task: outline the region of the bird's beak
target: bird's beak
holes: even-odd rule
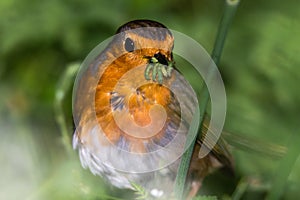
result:
[[[163,65],[167,65],[167,66],[171,63],[173,63],[172,59],[172,55],[168,56],[168,57],[163,54],[164,53],[158,52],[156,53],[152,56],[144,56],[144,58],[148,59],[148,62],[151,63],[159,63]]]
[[[155,53],[153,57],[161,64],[166,65],[168,65],[169,62],[165,55],[160,52],[156,53]]]
[[[150,76],[149,75],[150,71],[152,71],[152,80],[155,81],[156,81],[161,85],[164,77],[167,78],[171,77],[171,73],[174,68],[174,62],[172,58],[173,58],[171,53],[170,56],[166,57],[165,55],[160,52],[156,52],[153,56],[144,56],[144,58],[148,59],[148,63],[145,70],[144,75],[146,79],[147,80],[151,80]],[[157,80],[156,78],[157,76]]]

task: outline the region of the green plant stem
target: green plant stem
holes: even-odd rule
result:
[[[226,38],[228,30],[237,9],[239,2],[239,0],[226,0],[224,12],[220,22],[218,31],[214,46],[212,53],[212,58],[216,65],[218,66],[222,52]]]
[[[237,200],[241,199],[242,195],[244,194],[247,189],[249,185],[249,183],[246,177],[245,177],[241,179],[238,184],[236,188],[236,189],[232,195],[232,200]]]
[[[64,113],[63,108],[63,101],[66,94],[69,90],[73,81],[75,75],[80,65],[76,63],[68,66],[67,67],[63,74],[60,78],[57,89],[56,90],[54,104],[55,113],[55,117],[60,129],[62,136],[62,142],[66,149],[69,154],[72,152],[71,144],[70,131],[68,131]]]
[[[300,147],[299,143],[300,139],[300,134],[298,133],[294,133],[289,140],[287,147],[289,147],[287,154],[280,162],[274,174],[274,180],[271,182],[273,183],[271,187],[270,191],[266,198],[268,200],[273,200],[282,199],[282,194],[284,190],[288,177],[296,161],[300,154]]]
[[[226,0],[225,5],[224,11],[219,27],[212,54],[212,58],[216,65],[218,65],[220,60],[221,55],[229,27],[232,21],[238,5],[240,0]],[[189,167],[189,165],[192,155],[195,143],[197,138],[190,134],[189,137],[193,137],[193,141],[190,146],[187,150],[183,155],[179,166],[174,188],[175,194],[178,199],[183,199],[184,193],[185,183]],[[209,99],[209,94],[208,90],[206,86],[204,86],[201,92],[200,97],[201,101],[199,101],[200,115],[200,125],[202,125],[203,120],[206,109]],[[187,141],[190,141],[191,139],[187,138]],[[209,72],[212,73],[214,72]]]

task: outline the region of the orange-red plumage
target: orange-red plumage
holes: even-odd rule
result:
[[[111,100],[114,95],[125,95],[121,97],[126,102],[120,102],[124,106],[128,106],[129,113],[135,122],[136,123],[141,126],[145,126],[151,123],[149,112],[150,108],[155,104],[159,104],[162,106],[167,107],[171,100],[171,94],[170,90],[162,85],[155,83],[150,83],[141,87],[134,91],[131,90],[133,82],[139,82],[145,77],[141,76],[132,76],[132,79],[125,80],[122,84],[124,85],[120,94],[114,94],[114,90],[116,85],[124,74],[133,68],[148,64],[148,61],[145,57],[145,55],[153,55],[159,51],[165,53],[162,49],[147,48],[145,49],[140,49],[133,53],[126,53],[112,62],[111,64],[107,66],[98,83],[95,96],[95,109],[98,121],[107,137],[112,143],[116,143],[121,135],[130,141],[131,151],[144,152],[146,151],[142,143],[147,142],[150,138],[144,140],[133,138],[120,129],[114,121],[111,105]],[[165,132],[165,127],[156,135],[157,139]],[[157,41],[149,40],[146,41],[150,46],[157,43]],[[164,56],[170,58],[170,52]],[[172,118],[172,115],[168,116]],[[163,45],[164,41],[161,45]]]

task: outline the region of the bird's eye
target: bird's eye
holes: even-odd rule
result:
[[[126,51],[130,52],[134,51],[134,43],[130,38],[126,38],[124,46]]]

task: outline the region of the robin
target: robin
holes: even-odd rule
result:
[[[172,51],[174,46],[174,38],[169,30],[159,22],[148,20],[135,20],[121,26],[109,44],[87,64],[86,70],[79,75],[78,81],[75,85],[73,104],[73,113],[76,129],[73,138],[73,147],[78,149],[82,166],[90,169],[93,174],[99,175],[118,188],[134,189],[133,183],[139,184],[147,189],[153,197],[166,197],[171,195],[178,165],[183,152],[186,137],[192,116],[198,103],[195,93],[188,83],[175,67]],[[200,159],[198,155],[202,142],[202,138],[196,143],[189,170],[189,181],[191,186],[188,199],[195,196],[198,191],[205,176],[216,168],[225,167],[233,171],[232,158],[224,141],[220,140],[206,157]],[[203,136],[214,133],[207,130],[208,120],[205,120],[202,130]]]

